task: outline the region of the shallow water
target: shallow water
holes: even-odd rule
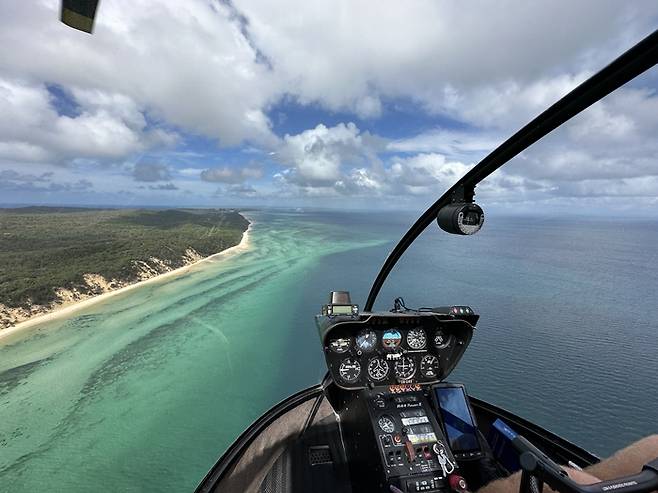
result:
[[[361,304],[382,260],[413,217],[387,214],[255,212],[251,251],[223,260],[200,264],[182,276],[143,286],[82,310],[71,317],[37,326],[0,348],[0,491],[23,492],[46,486],[53,491],[87,491],[101,485],[108,491],[191,491],[222,452],[249,423],[282,398],[323,378],[324,370],[313,318],[331,289],[350,289]],[[563,225],[549,218],[533,225],[529,220],[489,217],[486,229],[474,238],[456,238],[430,230],[411,250],[381,294],[379,308],[388,308],[394,296],[403,295],[409,306],[467,303],[483,315],[470,349],[451,381],[465,381],[472,393],[509,408],[603,455],[631,440],[658,429],[658,394],[652,388],[658,369],[655,353],[658,224],[573,221]]]

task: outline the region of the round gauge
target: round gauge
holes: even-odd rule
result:
[[[440,368],[439,361],[437,357],[433,355],[425,355],[422,359],[420,365],[420,370],[422,375],[427,378],[437,378],[440,372]]]
[[[349,338],[336,338],[338,339],[333,339],[329,342],[329,346],[331,349],[333,351],[340,354],[345,353],[350,347],[351,342]]]
[[[416,366],[413,359],[407,356],[404,356],[396,360],[394,367],[396,376],[402,380],[407,380],[413,377],[416,370]]]
[[[382,431],[386,433],[393,433],[395,430],[395,424],[393,420],[390,416],[386,415],[384,415],[379,418],[378,423],[378,424]]]
[[[445,333],[442,329],[438,329],[435,333],[433,342],[436,348],[441,349],[446,348],[451,342],[451,335]]]
[[[342,380],[348,383],[353,383],[357,381],[360,375],[361,371],[361,367],[359,361],[355,359],[351,358],[347,358],[340,362],[339,370],[339,374]]]
[[[382,336],[382,343],[385,349],[391,350],[395,350],[399,347],[402,340],[402,335],[398,330],[394,329],[389,329],[384,332]]]
[[[375,332],[371,330],[367,329],[358,333],[356,339],[356,345],[358,349],[365,353],[373,351],[375,349],[377,342],[377,336]]]
[[[377,357],[370,360],[367,370],[369,375],[372,380],[376,381],[380,381],[384,379],[388,375],[389,369],[389,365],[387,361],[382,358]]]
[[[427,338],[425,332],[422,328],[417,328],[409,331],[406,338],[408,346],[412,349],[417,350],[424,349],[427,341]]]

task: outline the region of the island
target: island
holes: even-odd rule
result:
[[[66,207],[24,207],[0,209],[0,331],[37,316],[54,311],[63,306],[126,287],[181,268],[238,245],[245,240],[250,222],[235,209],[176,209],[162,210],[140,209],[97,209]]]

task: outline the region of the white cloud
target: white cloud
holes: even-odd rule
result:
[[[445,155],[434,153],[429,154],[421,154],[411,157],[394,159],[388,173],[390,182],[397,185],[402,193],[406,191],[413,194],[427,195],[433,193],[437,196],[441,194],[469,170],[471,166],[460,162],[447,160]]]
[[[97,91],[82,92],[74,91],[74,95],[80,106],[80,113],[75,116],[59,114],[53,104],[51,95],[43,84],[29,84],[23,81],[12,80],[0,77],[0,160],[32,161],[56,163],[79,158],[118,158],[142,151],[151,146],[171,144],[176,138],[171,134],[160,130],[148,130],[146,121],[134,102],[125,96]]]
[[[391,152],[412,153],[439,153],[465,160],[470,160],[483,157],[502,142],[504,134],[478,130],[468,131],[460,131],[437,128],[415,136],[391,141],[387,144],[386,149]]]
[[[132,172],[134,180],[142,182],[152,182],[165,181],[171,179],[171,171],[167,165],[160,163],[137,163],[133,168]]]
[[[236,5],[249,19],[248,31],[274,68],[275,75],[285,81],[285,91],[303,103],[316,102],[331,110],[343,110],[366,116],[379,114],[382,98],[407,98],[418,102],[430,112],[443,112],[484,125],[516,125],[557,98],[592,71],[598,69],[654,29],[658,5],[649,1],[622,4],[613,1],[579,2],[472,2],[466,8],[461,1],[380,2],[374,10],[370,2],[339,1],[335,2],[271,2],[264,0],[237,0]]]
[[[200,176],[203,181],[224,183],[229,184],[240,184],[250,179],[260,179],[263,175],[262,167],[252,164],[252,165],[241,167],[234,167],[225,166],[206,169],[200,172]]]
[[[333,127],[327,127],[321,124],[314,128],[295,135],[286,135],[277,154],[278,160],[288,168],[288,172],[282,176],[288,181],[304,187],[324,187],[331,186],[342,178],[344,165],[357,165],[375,160],[377,151],[380,146],[380,140],[365,132],[360,132],[354,123],[341,123]]]
[[[624,5],[613,1],[528,3],[520,1],[470,3],[467,11],[459,1],[386,2],[374,10],[369,2],[271,2],[263,0],[213,1],[118,0],[101,3],[93,37],[73,30],[57,22],[58,1],[51,0],[40,3],[7,2],[0,5],[0,18],[5,19],[0,35],[0,45],[12,48],[0,51],[0,65],[5,76],[31,82],[56,82],[70,89],[84,104],[85,94],[94,92],[128,100],[141,111],[147,111],[173,125],[214,138],[229,146],[246,140],[268,148],[277,145],[265,112],[285,95],[304,104],[315,102],[330,110],[343,110],[368,119],[385,113],[385,98],[403,98],[417,101],[429,112],[443,112],[483,125],[514,125],[544,106],[651,29],[658,14],[658,4],[647,1]],[[129,124],[129,115],[113,115]],[[120,129],[106,128],[108,135]]]
[[[156,161],[166,163],[171,174],[208,195],[217,189],[215,182],[235,185],[221,190],[249,197],[261,192],[261,182],[270,180],[259,166],[207,168],[198,158],[213,158],[211,151],[175,162],[186,167],[178,170],[167,158],[168,147],[177,143],[178,133],[200,134],[227,146],[243,145],[242,152],[272,156],[282,167],[274,179],[279,195],[380,197],[413,195],[424,201],[435,197],[471,166],[516,129],[654,28],[658,15],[656,2],[524,2],[519,0],[499,2],[417,1],[404,3],[384,1],[374,10],[370,2],[272,2],[261,0],[214,1],[120,0],[101,2],[93,37],[59,24],[57,0],[45,0],[37,3],[9,2],[0,3],[0,45],[11,48],[0,51],[0,164],[123,162],[124,188],[130,186],[133,167],[148,150],[162,150]],[[618,194],[634,186],[650,194],[658,152],[658,99],[653,90],[635,87],[622,90],[533,147],[482,185],[481,194],[492,199],[514,192],[525,199],[562,194],[580,196],[586,192]],[[433,127],[417,135],[387,141],[352,124],[318,125],[293,135],[274,136],[268,114],[281,100],[310,104],[325,110],[347,112],[373,123],[382,118],[399,99],[425,115],[439,115],[460,131]],[[55,83],[76,106],[73,112],[62,111],[48,87]],[[259,191],[243,184],[259,179]]]
[[[101,2],[93,37],[66,27],[57,20],[59,2],[53,0],[39,3],[3,2],[0,6],[3,27],[0,31],[0,45],[11,48],[0,51],[0,66],[4,75],[30,81],[46,81],[74,89],[77,97],[98,91],[103,94],[115,94],[134,102],[141,111],[147,111],[171,124],[217,139],[223,144],[236,144],[245,139],[269,146],[275,142],[264,110],[279,89],[268,68],[257,60],[256,52],[241,32],[240,27],[227,6],[219,2],[192,1],[179,2],[145,0]]]

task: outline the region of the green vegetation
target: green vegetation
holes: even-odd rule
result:
[[[185,265],[184,255],[190,247],[204,257],[238,244],[249,222],[236,211],[207,209],[147,210],[130,210],[28,207],[17,209],[0,209],[0,303],[10,307],[20,307],[32,304],[47,304],[55,300],[57,288],[89,290],[82,275],[89,273],[99,274],[108,280],[115,279],[127,283],[137,281],[139,273],[136,262],[148,262],[153,256],[173,268]]]

